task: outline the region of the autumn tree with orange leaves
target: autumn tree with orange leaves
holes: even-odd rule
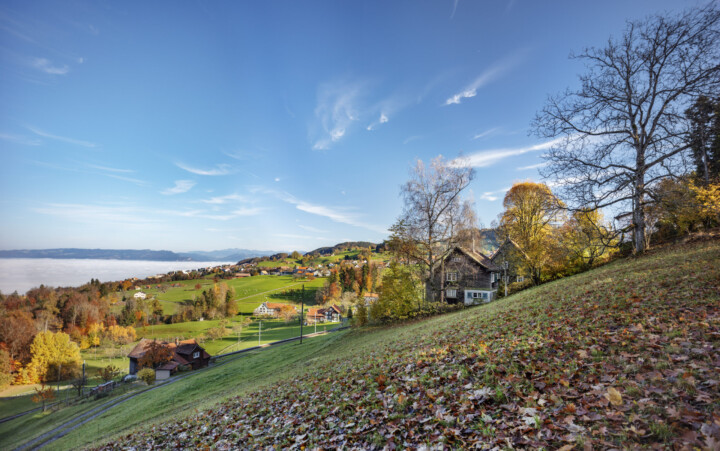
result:
[[[557,239],[556,227],[562,219],[564,207],[562,203],[551,191],[546,184],[529,182],[515,183],[505,196],[503,203],[505,210],[501,216],[500,227],[501,235],[512,240],[523,251],[518,253],[521,265],[535,284],[540,283],[544,268],[550,264],[553,258],[558,256],[553,253]]]
[[[157,340],[153,340],[148,345],[144,355],[140,358],[138,363],[140,368],[156,368],[171,360],[173,356],[173,352],[167,343],[163,342],[158,342]]]

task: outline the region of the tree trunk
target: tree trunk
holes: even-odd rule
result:
[[[440,293],[439,300],[440,302],[444,302],[446,301],[445,290],[445,281],[444,262],[444,258],[441,262],[440,277]]]
[[[633,242],[635,254],[641,254],[645,252],[646,248],[646,226],[643,202],[644,186],[644,174],[645,176],[643,152],[638,151],[637,166],[637,170],[635,176],[633,198]]]
[[[643,142],[636,137],[635,148],[636,152],[635,171],[634,175],[632,199],[633,207],[632,218],[633,216],[633,248],[634,254],[642,254],[646,249],[646,245],[645,226],[646,228],[643,200],[645,189],[644,182],[645,170],[645,150],[643,146]],[[644,129],[642,136],[644,138]]]

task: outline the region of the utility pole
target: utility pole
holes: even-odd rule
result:
[[[57,393],[58,394],[57,397],[60,398],[60,383],[61,377],[62,363],[59,364],[58,374],[58,378]]]
[[[304,299],[302,299],[301,302],[300,321],[300,344],[302,344],[303,334],[303,323],[304,303]]]
[[[261,335],[262,323],[263,322],[259,321],[259,327],[258,342],[258,346],[260,346],[261,342]]]

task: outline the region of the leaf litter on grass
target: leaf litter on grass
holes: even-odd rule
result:
[[[415,448],[432,447],[499,449],[511,447],[561,449],[604,448],[717,449],[720,438],[720,243],[714,241],[666,249],[641,258],[617,262],[597,270],[535,288],[490,305],[406,326],[411,335],[395,325],[396,334],[381,346],[359,347],[344,358],[317,359],[306,372],[263,390],[230,399],[193,416],[140,429],[99,449],[202,447],[218,449],[249,448]],[[358,331],[348,336],[346,349],[363,342],[363,336],[373,331]]]

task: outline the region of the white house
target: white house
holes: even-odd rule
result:
[[[146,299],[147,295],[143,292],[142,291],[138,291],[132,296],[136,299]]]
[[[268,316],[277,317],[281,312],[285,308],[291,307],[297,311],[297,308],[288,304],[277,303],[267,302],[263,302],[260,306],[253,311],[254,316]]]

